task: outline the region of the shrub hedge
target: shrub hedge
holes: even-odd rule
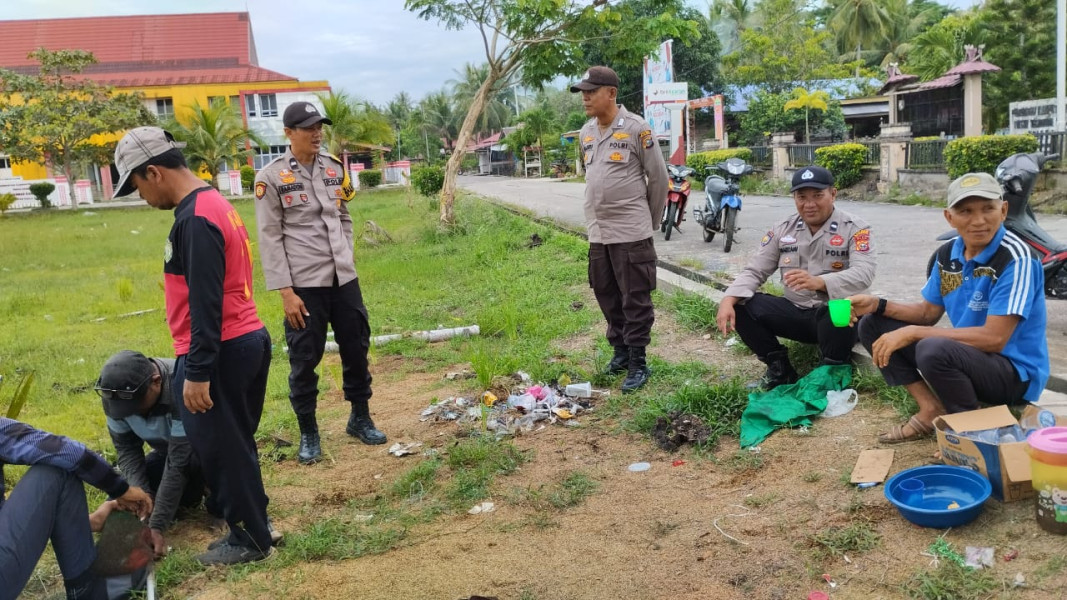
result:
[[[255,171],[250,165],[242,165],[240,168],[240,177],[243,190],[250,190],[254,187]]]
[[[949,177],[954,179],[970,172],[985,172],[993,175],[997,165],[1010,155],[1021,152],[1034,152],[1038,149],[1036,137],[1030,134],[1020,135],[988,135],[959,138],[948,143],[944,151],[944,157]]]
[[[850,143],[820,147],[815,150],[815,163],[829,170],[834,175],[836,187],[840,189],[849,187],[859,182],[862,178],[862,167],[866,159],[867,148],[864,144]]]
[[[411,180],[416,191],[425,196],[431,197],[437,195],[443,187],[445,172],[444,168],[439,166],[424,166],[413,169]]]
[[[703,177],[707,175],[706,166],[712,166],[729,158],[737,157],[751,163],[752,158],[752,151],[748,148],[741,147],[737,148],[729,148],[711,151],[696,153],[688,155],[686,165],[695,170],[698,177]]]
[[[48,196],[57,188],[54,184],[46,182],[40,182],[29,185],[29,192],[40,202],[42,208],[51,208],[52,206]]]
[[[371,169],[369,170],[364,170],[359,172],[359,180],[361,188],[372,188],[376,187],[382,183],[382,170]]]

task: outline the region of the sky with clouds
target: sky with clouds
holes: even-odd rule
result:
[[[185,0],[164,4],[156,0],[93,0],[77,2],[70,0],[9,0],[3,12],[6,19],[29,19],[148,14],[246,11],[250,13],[260,66],[305,80],[328,80],[334,90],[343,90],[382,106],[402,90],[416,101],[428,93],[443,88],[466,63],[483,63],[485,59],[480,36],[474,30],[448,31],[435,22],[425,22],[403,8],[403,0]],[[970,6],[977,0],[941,0],[955,6]],[[695,7],[706,7],[706,0],[688,0]]]

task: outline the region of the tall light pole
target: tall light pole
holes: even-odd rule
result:
[[[1067,129],[1065,98],[1067,94],[1067,82],[1065,72],[1067,65],[1067,0],[1058,0],[1057,5],[1057,68],[1056,130],[1061,132]]]

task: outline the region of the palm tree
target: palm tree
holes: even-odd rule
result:
[[[943,19],[950,9],[930,0],[884,0],[886,11],[889,17],[888,27],[883,45],[876,49],[872,58],[883,68],[894,62],[903,63],[907,61],[907,56],[914,49],[913,39]]]
[[[253,153],[251,144],[261,147],[266,145],[260,137],[245,127],[237,108],[220,99],[205,108],[197,102],[188,106],[188,116],[172,120],[166,126],[176,139],[186,143],[183,153],[193,171],[203,171],[210,175],[213,185],[222,165],[232,166],[238,163],[246,163]]]
[[[963,13],[956,15],[950,15],[913,38],[911,42],[911,48],[905,65],[909,72],[918,76],[925,81],[939,77],[964,59],[965,55],[964,48],[966,44],[979,45],[985,41],[986,29],[978,16],[972,13]]]
[[[844,53],[855,51],[855,60],[862,60],[862,50],[863,46],[876,47],[885,42],[892,21],[884,0],[835,0],[829,23],[831,29],[835,32],[839,49]],[[858,65],[856,76],[859,76]]]
[[[714,0],[709,5],[709,20],[722,45],[722,56],[739,49],[741,33],[755,24],[756,19],[755,2],[748,0]]]
[[[446,149],[451,151],[459,129],[460,123],[464,113],[457,111],[453,98],[446,91],[443,90],[429,94],[420,101],[419,107],[425,131],[429,132],[440,138]]]
[[[800,86],[793,90],[792,99],[786,102],[784,106],[784,110],[792,110],[803,109],[805,116],[805,143],[810,143],[809,116],[809,111],[813,109],[822,111],[826,111],[828,107],[827,101],[829,97],[825,91],[819,90],[810,93],[805,89]]]
[[[505,137],[505,144],[516,156],[525,147],[536,146],[540,163],[544,166],[543,145],[543,138],[547,135],[558,131],[560,126],[555,114],[543,107],[538,107],[522,113],[519,118],[520,124],[519,129]]]
[[[465,114],[469,109],[483,83],[489,77],[489,66],[485,64],[477,66],[467,62],[462,72],[456,71],[458,78],[448,82],[451,87],[457,110],[460,114]],[[474,133],[481,134],[501,130],[509,121],[511,112],[507,104],[502,101],[501,96],[509,89],[509,82],[505,80],[499,80],[495,84],[485,105],[475,124]]]
[[[390,144],[394,141],[395,135],[386,116],[377,108],[342,91],[318,95],[323,104],[324,114],[333,124],[324,128],[324,139],[328,152],[337,156],[355,149],[357,144],[378,145]]]

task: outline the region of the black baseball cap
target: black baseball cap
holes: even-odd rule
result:
[[[332,121],[321,114],[316,106],[310,102],[300,101],[289,105],[285,110],[283,114],[283,125],[287,128],[307,128],[317,123],[322,122],[328,125],[332,125]]]
[[[813,165],[797,170],[792,177],[792,185],[790,193],[794,192],[799,189],[806,188],[825,189],[833,186],[835,181],[833,176],[828,169],[818,166]]]
[[[570,87],[570,92],[590,91],[605,86],[619,88],[619,79],[615,71],[608,67],[604,66],[592,66],[583,75],[582,80]]]
[[[152,376],[156,374],[156,370],[151,361],[141,353],[124,349],[110,357],[104,365],[94,388],[101,397],[105,415],[117,419],[126,418],[136,413],[147,392]]]

